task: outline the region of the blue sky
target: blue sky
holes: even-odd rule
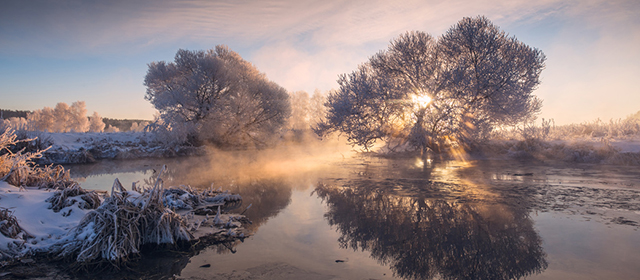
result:
[[[33,110],[63,102],[86,101],[89,112],[96,111],[104,117],[151,119],[155,109],[144,99],[145,91],[143,80],[149,63],[153,61],[171,61],[179,48],[194,50],[209,49],[219,44],[225,44],[251,62],[270,79],[291,91],[326,91],[336,87],[337,76],[354,70],[370,56],[387,47],[389,41],[405,31],[418,30],[439,36],[463,17],[485,15],[504,30],[530,46],[541,49],[547,55],[547,66],[542,75],[542,83],[536,93],[544,102],[541,118],[554,118],[558,124],[624,117],[640,110],[640,87],[636,84],[640,79],[640,2],[587,0],[497,1],[338,1],[334,0],[312,1],[240,1],[82,1],[78,0],[24,1],[0,0],[0,108],[26,110]]]

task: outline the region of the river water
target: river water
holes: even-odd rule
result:
[[[637,279],[640,269],[640,174],[639,168],[588,165],[560,166],[550,164],[491,160],[455,161],[434,161],[411,157],[386,158],[341,154],[330,156],[319,153],[292,157],[278,153],[259,155],[239,152],[215,154],[209,157],[133,161],[104,161],[96,164],[69,166],[73,177],[88,189],[109,190],[116,177],[126,186],[137,180],[140,185],[156,176],[165,164],[169,171],[162,175],[166,185],[188,185],[198,188],[224,188],[243,196],[243,205],[229,211],[242,212],[254,223],[248,226],[253,235],[241,242],[211,246],[182,254],[144,255],[133,278],[226,279],[519,279]]]

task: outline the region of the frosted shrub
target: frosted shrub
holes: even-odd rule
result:
[[[149,122],[144,121],[139,123],[137,122],[133,122],[131,127],[129,131],[136,132],[144,132],[149,124]]]
[[[0,119],[0,131],[3,131],[7,129],[11,129],[20,131],[21,130],[31,130],[31,126],[28,121],[24,118],[23,118],[11,117],[13,118],[5,119]]]
[[[13,130],[9,129],[3,132],[0,136],[0,181],[6,180],[11,184],[18,186],[20,186],[23,180],[27,180],[31,171],[31,164],[33,159],[41,157],[43,151],[29,152],[24,153],[20,151],[16,153],[12,152],[10,148],[18,143],[33,140],[33,139],[18,140]]]
[[[47,149],[39,150],[32,152],[25,152],[25,147],[16,152],[12,151],[16,145],[27,142],[31,142],[36,139],[28,139],[18,140],[18,137],[13,130],[7,130],[0,135],[0,181],[5,181],[14,186],[28,186],[41,188],[62,189],[69,187],[76,183],[71,180],[69,172],[59,165],[55,166],[51,165],[37,168],[34,167],[33,160],[41,157]]]

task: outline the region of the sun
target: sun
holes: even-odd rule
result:
[[[416,95],[412,96],[412,102],[421,107],[425,107],[433,100],[429,96],[425,94],[426,95]]]

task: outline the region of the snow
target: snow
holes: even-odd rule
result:
[[[22,229],[32,236],[20,251],[23,254],[38,251],[44,251],[66,235],[69,229],[73,228],[89,210],[79,208],[77,204],[67,207],[57,213],[49,209],[50,203],[45,201],[55,193],[49,190],[26,187],[21,190],[20,188],[10,185],[6,182],[0,180],[0,207],[12,210]],[[8,238],[0,233],[0,249],[6,249],[9,243],[17,240]]]
[[[70,250],[75,246],[91,243],[98,235],[96,225],[92,220],[86,218],[88,213],[95,214],[101,208],[105,207],[106,199],[97,210],[80,209],[81,201],[80,196],[66,198],[74,203],[55,213],[51,208],[51,203],[46,201],[57,192],[49,189],[40,189],[31,187],[21,188],[13,186],[4,181],[0,181],[0,208],[9,209],[13,214],[25,234],[12,239],[0,233],[0,261],[4,257],[19,258],[36,253],[55,251],[62,246],[63,251]],[[178,228],[166,228],[167,232],[177,231],[188,240],[193,240],[218,234],[222,234],[222,238],[243,238],[244,234],[241,221],[246,218],[237,214],[220,214],[220,206],[228,202],[233,202],[241,200],[241,196],[211,189],[199,192],[187,186],[182,186],[178,188],[172,187],[164,190],[161,199],[166,207],[162,218],[183,220],[184,224]],[[142,208],[145,204],[149,203],[149,188],[142,193],[132,190],[124,190],[119,183],[124,199]],[[162,234],[160,242],[172,243],[175,241],[173,236]],[[213,207],[217,208],[217,214],[215,219],[210,219],[208,213],[213,211]],[[182,208],[181,211],[173,212],[170,208]],[[106,256],[112,259],[116,259],[124,256]],[[206,213],[196,214],[199,210]],[[196,213],[187,210],[196,209]]]
[[[640,138],[611,139],[598,138],[597,137],[593,138],[581,138],[566,140],[551,140],[547,143],[558,145],[562,144],[567,145],[590,145],[596,148],[604,148],[608,145],[610,145],[617,151],[623,153],[631,152],[636,153],[640,152]]]
[[[621,140],[613,140],[609,143],[620,152],[640,153],[640,139],[625,139]]]
[[[142,132],[126,132],[104,133],[91,132],[83,133],[76,133],[72,132],[64,133],[54,133],[44,132],[42,135],[43,138],[50,138],[54,143],[51,149],[67,151],[83,149],[87,150],[92,148],[94,143],[106,142],[115,144],[119,143],[133,145],[138,145],[142,139],[148,140],[149,136]]]
[[[43,157],[37,161],[40,164],[88,163],[103,159],[126,159],[156,157],[167,157],[185,155],[195,155],[204,153],[204,148],[198,148],[187,146],[170,146],[164,145],[157,140],[155,134],[143,132],[115,132],[111,133],[105,132],[99,132],[76,133],[72,132],[62,133],[55,133],[43,132],[39,134],[40,139],[52,144],[50,149],[45,152]]]
[[[103,152],[107,149],[104,148],[120,150],[129,150],[134,148],[141,149],[149,148],[149,142],[153,142],[153,138],[152,134],[141,132],[117,132],[109,133],[105,132],[101,133],[92,132],[82,133],[50,133],[44,132],[41,137],[50,139],[53,143],[50,151],[65,152],[69,153],[84,150],[98,149],[102,148]],[[159,147],[156,143],[153,147]]]

